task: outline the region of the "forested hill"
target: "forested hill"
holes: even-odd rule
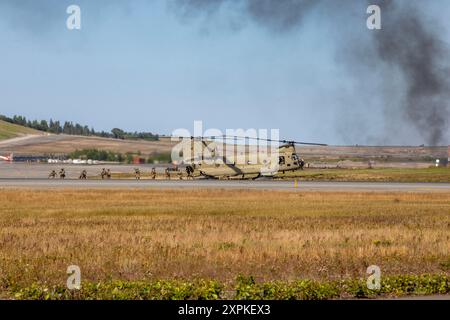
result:
[[[23,116],[15,115],[11,118],[0,114],[0,119],[8,123],[17,125],[32,129],[55,134],[62,134],[86,136],[93,136],[129,140],[145,140],[154,141],[159,140],[159,135],[148,132],[127,132],[118,128],[113,128],[111,132],[97,131],[93,128],[89,128],[88,126],[68,121],[63,122],[51,119],[49,120],[30,120]]]

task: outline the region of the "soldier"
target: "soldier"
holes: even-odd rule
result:
[[[135,168],[134,170],[135,172],[135,176],[136,180],[140,180],[140,170],[139,168]]]
[[[300,164],[299,162],[300,166],[300,169],[303,170],[304,168],[305,162],[303,158],[301,159],[300,160]]]
[[[187,166],[185,170],[186,170],[187,175],[187,179],[192,178],[193,180],[193,176],[192,174],[194,171],[192,167],[191,166]]]
[[[152,180],[155,180],[156,178],[156,169],[153,167],[151,171],[151,176]]]
[[[51,178],[52,179],[56,178],[57,174],[55,170],[52,170],[49,175],[49,180]]]
[[[65,170],[66,169],[62,168],[59,173],[60,180],[61,179],[65,179],[66,175]]]
[[[111,173],[110,169],[107,169],[106,174],[107,178],[110,179],[111,179]]]
[[[101,174],[100,174],[102,179],[104,179],[106,175],[106,169],[104,168],[102,168]]]
[[[170,172],[169,168],[166,168],[165,171],[166,177],[169,181],[171,177],[170,176]]]
[[[183,174],[181,170],[179,170],[178,169],[177,174],[179,178],[179,180],[183,180]]]
[[[83,180],[87,179],[87,171],[85,170],[83,170],[80,175],[79,178],[80,179],[85,179]]]

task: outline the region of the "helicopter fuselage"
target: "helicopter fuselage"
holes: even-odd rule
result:
[[[247,155],[237,161],[231,162],[224,157],[213,158],[203,159],[205,158],[195,160],[188,164],[193,170],[193,177],[202,177],[221,179],[251,179],[261,177],[273,177],[281,173],[303,169],[304,162],[295,151],[295,147],[291,145],[280,146],[276,154],[263,157],[253,157],[257,160],[248,160],[251,156]]]

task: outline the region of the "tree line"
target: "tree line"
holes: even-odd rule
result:
[[[132,154],[124,155],[120,153],[117,153],[110,151],[94,149],[85,149],[81,150],[77,150],[72,152],[67,156],[71,159],[87,159],[103,161],[125,162],[127,159],[130,164],[132,159]]]
[[[25,116],[15,115],[11,118],[0,114],[0,120],[38,130],[55,134],[81,135],[82,136],[94,136],[127,140],[140,140],[138,139],[153,141],[159,140],[159,135],[148,132],[127,132],[118,128],[113,128],[111,132],[99,131],[95,131],[94,128],[88,128],[90,127],[69,121],[62,122],[51,119],[49,121],[45,120],[27,120]]]
[[[116,152],[96,149],[83,149],[81,150],[76,150],[68,154],[68,158],[73,159],[87,159],[103,161],[120,162],[132,163],[134,156],[138,156],[145,159],[145,162],[150,164],[155,163],[171,163],[171,153],[152,154],[147,157],[143,157],[140,152],[134,153],[129,152],[124,154]]]

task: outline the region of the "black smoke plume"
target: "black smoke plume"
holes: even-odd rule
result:
[[[390,110],[386,112],[386,119],[394,114],[398,117],[395,121],[397,126],[412,125],[428,145],[437,145],[441,143],[449,143],[448,129],[450,114],[449,108],[450,102],[450,51],[447,44],[440,38],[445,33],[427,17],[425,1],[386,1],[375,0],[366,2],[366,7],[370,4],[378,4],[382,9],[382,30],[370,31],[365,28],[354,28],[354,32],[369,39],[356,45],[365,45],[359,49],[360,59],[352,52],[346,52],[354,49],[356,44],[348,43],[356,38],[351,35],[343,36],[338,39],[340,55],[347,57],[346,65],[368,64],[385,68],[399,73],[404,84],[401,91],[395,93],[399,102],[394,111]],[[218,12],[224,7],[230,7],[241,12],[247,19],[276,33],[286,33],[302,26],[303,22],[315,9],[328,7],[330,16],[337,18],[340,22],[351,21],[351,13],[357,1],[344,0],[338,1],[314,0],[244,0],[240,1],[226,0],[173,0],[172,5],[178,13],[184,16],[195,16],[204,13],[209,14]],[[362,18],[358,23],[362,24],[366,21]],[[366,75],[360,74],[363,82]],[[388,132],[388,135],[395,135],[395,132]],[[363,11],[360,15],[365,18]]]
[[[400,71],[406,85],[403,93],[403,101],[400,107],[405,120],[411,122],[429,145],[436,145],[440,143],[449,143],[447,135],[448,128],[450,97],[450,52],[444,41],[439,38],[443,32],[438,26],[430,26],[434,24],[432,20],[427,21],[425,17],[425,11],[421,5],[409,6],[407,10],[391,2],[387,4],[380,4],[385,17],[383,27],[384,31],[375,35],[378,58]]]

